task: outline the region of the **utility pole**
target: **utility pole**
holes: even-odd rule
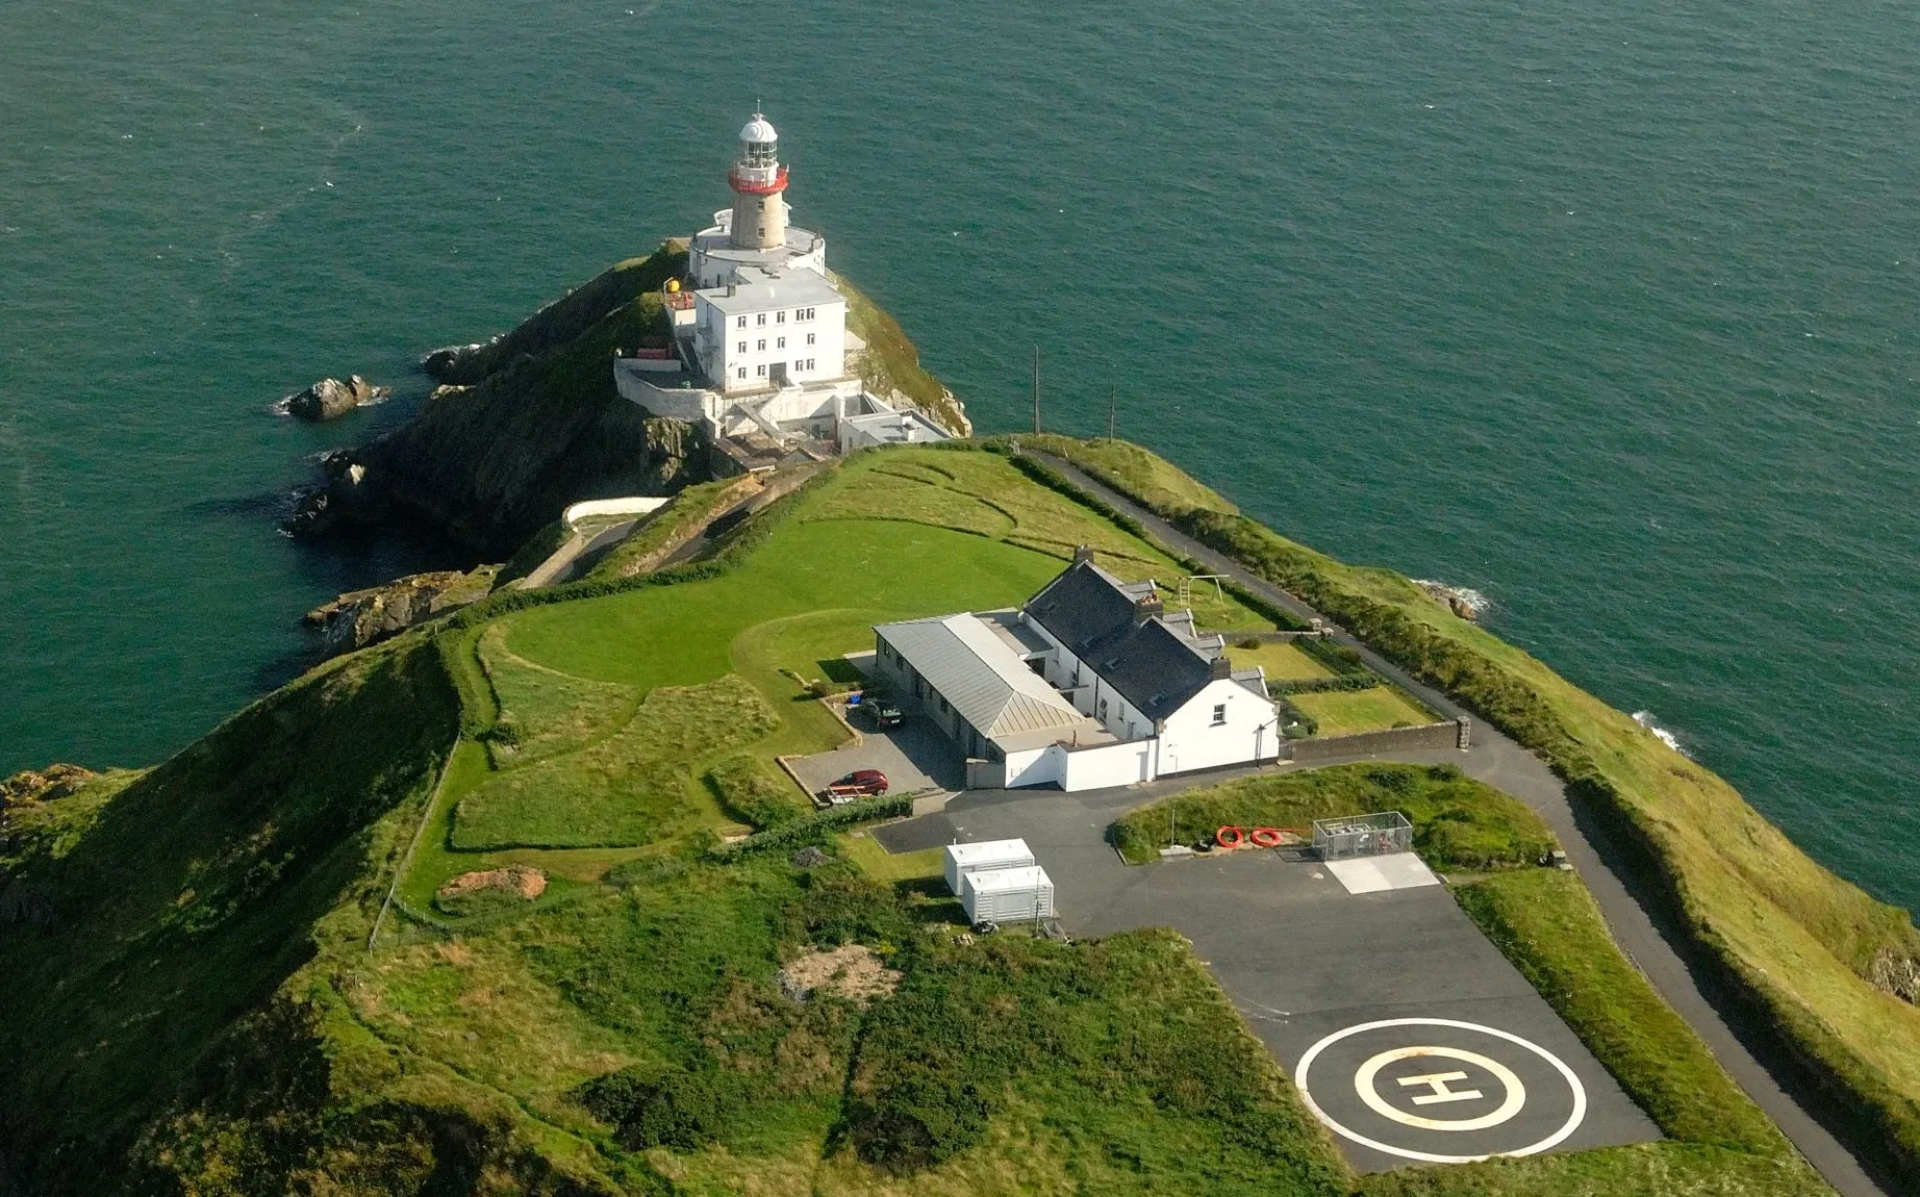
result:
[[[1110,442],[1115,439],[1117,412],[1117,386],[1110,386],[1107,438]]]
[[[1041,409],[1040,376],[1040,350],[1037,344],[1034,348],[1032,381],[1033,401],[1033,431],[1037,436],[1042,432]]]

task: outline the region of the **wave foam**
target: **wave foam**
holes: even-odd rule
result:
[[[1691,754],[1682,746],[1676,733],[1659,723],[1651,711],[1647,710],[1633,711],[1632,718],[1669,748],[1691,759]]]

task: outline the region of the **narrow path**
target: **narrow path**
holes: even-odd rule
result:
[[[1468,774],[1524,801],[1547,821],[1600,906],[1619,945],[1702,1040],[1730,1074],[1842,1197],[1893,1197],[1896,1189],[1875,1180],[1860,1160],[1813,1115],[1814,1104],[1786,1070],[1763,1064],[1756,1051],[1773,1061],[1778,1048],[1743,1024],[1735,1012],[1722,1013],[1682,954],[1683,940],[1663,926],[1629,889],[1622,876],[1623,855],[1601,829],[1576,814],[1560,781],[1540,759],[1485,722],[1475,719],[1468,753],[1392,754],[1394,760],[1457,762]],[[1229,577],[1262,598],[1304,619],[1325,618],[1300,600],[1205,545],[1058,457],[1033,453],[1076,484],[1142,524],[1162,544]],[[1467,713],[1457,702],[1418,681],[1349,634],[1336,630],[1330,638],[1358,653],[1368,666],[1448,717]],[[1844,1116],[1844,1111],[1825,1110],[1831,1116]]]

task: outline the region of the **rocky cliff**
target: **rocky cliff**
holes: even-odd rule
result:
[[[705,447],[697,430],[681,422],[656,419],[617,396],[609,364],[616,350],[665,340],[657,292],[663,281],[685,270],[685,250],[670,242],[648,257],[623,262],[546,307],[517,328],[484,344],[433,352],[422,364],[442,385],[408,424],[366,445],[329,455],[323,466],[326,482],[305,498],[289,527],[297,533],[318,534],[345,524],[373,524],[397,515],[422,520],[479,552],[504,556],[575,500],[624,494],[661,494],[705,477]]]

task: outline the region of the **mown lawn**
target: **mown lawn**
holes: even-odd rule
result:
[[[1404,726],[1418,726],[1435,722],[1435,717],[1395,687],[1383,685],[1367,690],[1288,695],[1288,701],[1317,722],[1320,736],[1337,736]]]
[[[1265,642],[1254,648],[1248,648],[1229,642],[1228,654],[1236,668],[1264,667],[1268,681],[1311,679],[1330,677],[1334,674],[1324,665],[1288,642]]]

